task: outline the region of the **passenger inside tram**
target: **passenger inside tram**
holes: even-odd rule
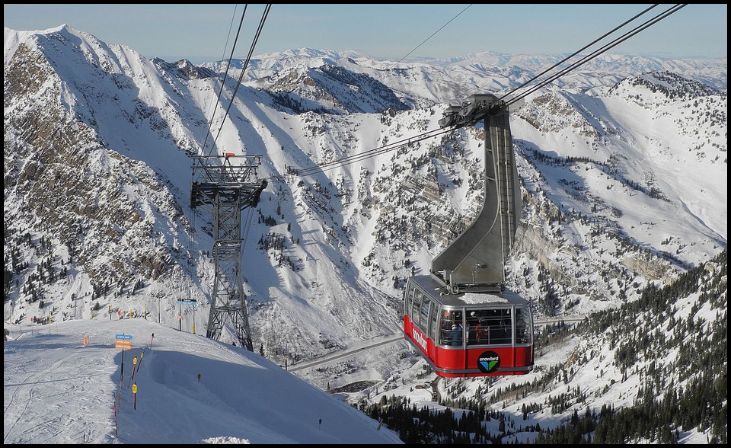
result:
[[[478,310],[470,311],[467,317],[468,344],[473,345],[512,344],[512,332],[511,309],[505,309],[496,309]]]
[[[442,314],[442,322],[440,338],[441,338],[441,345],[460,346],[463,344],[462,311],[449,311],[445,310]]]

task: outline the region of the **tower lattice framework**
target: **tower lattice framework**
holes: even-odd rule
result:
[[[225,156],[195,156],[193,167],[193,179],[191,195],[191,207],[195,208],[202,205],[210,205],[212,209],[213,235],[214,241],[212,251],[215,268],[214,282],[211,297],[209,318],[206,333],[207,337],[216,340],[220,337],[224,325],[230,321],[239,343],[253,352],[253,346],[249,324],[246,300],[241,279],[242,211],[248,207],[256,207],[260,196],[267,184],[266,180],[258,181],[257,168],[260,164],[260,156],[235,156],[228,152]],[[232,160],[240,163],[232,164]]]

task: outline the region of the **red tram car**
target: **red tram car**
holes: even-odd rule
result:
[[[506,291],[501,296],[482,293],[445,294],[443,285],[431,276],[416,276],[410,278],[404,295],[403,326],[405,338],[421,351],[437,375],[444,377],[469,377],[515,375],[526,374],[532,370],[534,361],[533,338],[533,323],[529,303],[516,294]]]

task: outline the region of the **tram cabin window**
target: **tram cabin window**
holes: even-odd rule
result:
[[[463,346],[462,315],[462,311],[453,311],[443,310],[441,318],[440,341],[440,345],[457,346]]]
[[[428,319],[429,315],[429,310],[431,302],[428,298],[424,296],[422,304],[420,310],[420,316],[419,321],[422,329],[427,330],[429,321]]]
[[[411,289],[406,291],[405,295],[404,306],[403,314],[408,314],[411,319],[412,314],[411,313],[411,309],[413,302],[414,289],[413,288]]]
[[[422,308],[426,308],[424,311],[428,313],[429,300],[420,290],[416,289],[414,291],[414,300],[413,311],[411,316],[413,321],[422,328],[425,328],[426,320],[427,319],[421,320],[422,312],[421,313]]]
[[[511,311],[508,307],[503,309],[472,310],[468,312],[466,317],[467,325],[467,341],[468,345],[504,344],[512,344],[512,326]]]
[[[439,316],[439,308],[435,302],[431,308],[430,315],[431,321],[430,326],[430,330],[429,335],[433,341],[437,342],[437,320]]]
[[[530,315],[528,309],[524,308],[516,308],[516,344],[528,344],[532,342],[532,331]]]
[[[418,322],[418,313],[420,306],[421,301],[421,297],[417,289],[413,289],[413,294],[411,298],[411,306],[409,312],[409,316],[413,324]]]

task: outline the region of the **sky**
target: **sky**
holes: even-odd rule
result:
[[[149,57],[159,57],[171,61],[185,57],[196,63],[222,59],[235,5],[166,5],[129,4],[125,5],[12,5],[4,4],[4,25],[15,30],[39,30],[65,24],[90,33],[110,44],[124,44]],[[646,8],[650,4],[584,5],[506,5],[474,4],[408,57],[457,57],[484,51],[517,54],[565,54],[573,52]],[[466,7],[469,4],[347,5],[315,5],[273,4],[254,53],[259,54],[306,47],[319,49],[354,50],[379,58],[399,60]],[[615,47],[610,53],[667,57],[727,57],[727,5],[690,5]],[[263,4],[249,5],[234,57],[245,58],[264,8]],[[638,19],[635,23],[667,9],[671,5],[660,5]],[[229,46],[233,39],[243,6],[239,4]]]

